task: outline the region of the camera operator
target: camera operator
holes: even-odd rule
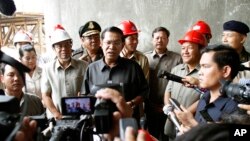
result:
[[[96,96],[98,98],[109,100],[111,100],[116,106],[118,110],[113,113],[113,126],[109,134],[106,134],[105,137],[108,140],[113,140],[114,138],[114,137],[118,136],[119,130],[119,119],[121,118],[132,117],[133,111],[133,110],[126,102],[123,96],[117,91],[113,89],[107,88],[97,91]]]
[[[232,80],[237,75],[240,64],[239,56],[235,50],[224,45],[212,45],[214,46],[209,46],[203,50],[202,55],[200,62],[201,68],[199,72],[199,85],[201,88],[205,88],[209,90],[203,95],[199,101],[196,111],[195,117],[187,110],[182,107],[183,111],[184,112],[175,110],[175,112],[178,118],[182,123],[186,127],[194,127],[200,123],[215,122],[220,122],[222,114],[230,114],[238,109],[236,102],[220,91],[221,85],[220,80]]]

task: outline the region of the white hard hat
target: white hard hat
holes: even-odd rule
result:
[[[14,45],[16,45],[16,43],[21,42],[27,42],[32,43],[32,34],[23,30],[21,30],[17,32],[14,37],[13,40]]]
[[[54,45],[56,43],[67,40],[71,40],[71,37],[69,35],[62,26],[63,25],[57,24],[54,29],[54,32],[51,34],[50,39],[52,45]]]

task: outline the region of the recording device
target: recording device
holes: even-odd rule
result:
[[[135,118],[123,118],[119,120],[119,127],[120,139],[123,141],[125,141],[125,131],[128,126],[132,127],[134,130],[136,135],[137,135],[138,127],[137,122]]]
[[[5,15],[8,16],[12,16],[16,10],[16,8],[15,4],[13,0],[0,0],[0,12]]]
[[[239,84],[230,83],[232,82],[230,81],[226,81],[224,80],[220,81],[222,85],[220,91],[222,94],[226,94],[228,97],[232,98],[236,101],[240,103],[243,103],[250,104],[250,80],[246,79],[240,79]]]
[[[169,99],[170,103],[174,106],[174,108],[180,111],[183,111],[180,106],[180,104],[176,99],[170,98]]]
[[[183,78],[179,76],[175,75],[163,70],[159,70],[158,74],[156,75],[160,78],[162,78],[170,80],[176,82],[183,84],[182,78],[183,80]],[[191,87],[201,94],[205,94],[203,93],[207,90],[196,87]]]
[[[163,108],[163,110],[164,114],[168,115],[168,118],[173,122],[177,129],[178,130],[180,131],[181,127],[180,124],[173,111],[173,107],[171,106],[167,106],[166,104]]]
[[[163,70],[159,70],[158,75],[157,73],[157,77],[162,78],[163,78],[174,81],[179,83],[183,83],[182,79],[184,79],[182,77],[175,75]]]

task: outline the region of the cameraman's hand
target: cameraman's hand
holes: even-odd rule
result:
[[[238,104],[238,107],[242,109],[247,110],[247,114],[249,114],[250,116],[250,105],[246,104]]]
[[[108,88],[103,89],[99,90],[98,90],[95,96],[98,98],[109,100],[111,100],[116,106],[118,110],[113,113],[113,125],[112,129],[108,135],[106,137],[107,140],[113,140],[114,137],[118,135],[119,131],[119,119],[121,118],[132,117],[133,110],[126,102],[122,95],[116,90]]]
[[[21,130],[17,132],[14,140],[17,141],[33,141],[33,136],[35,133],[36,132],[37,124],[35,120],[31,120],[30,122],[30,119],[28,117],[24,117],[22,124]]]

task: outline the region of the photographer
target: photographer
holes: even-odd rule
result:
[[[109,100],[111,100],[114,104],[115,102],[116,108],[117,106],[118,111],[114,112],[113,115],[113,125],[112,130],[108,133],[110,134],[106,134],[105,137],[108,140],[113,140],[115,136],[118,136],[119,130],[119,119],[121,118],[132,117],[133,109],[127,104],[125,100],[118,91],[108,88],[104,88],[106,89],[102,89],[98,91],[97,90],[96,97],[99,98]]]

